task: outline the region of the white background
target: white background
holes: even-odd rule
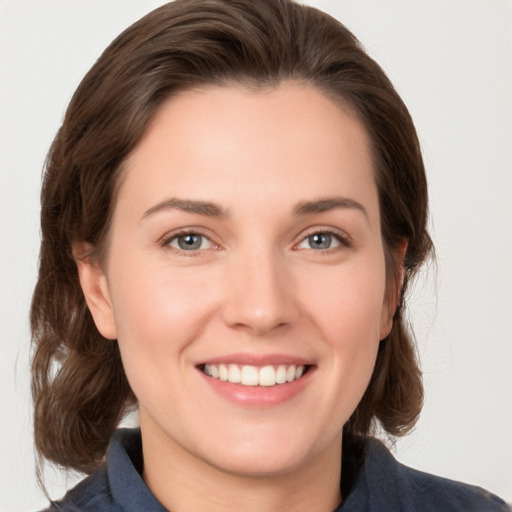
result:
[[[385,68],[410,109],[420,134],[430,182],[432,232],[437,248],[438,266],[416,285],[411,316],[416,329],[425,378],[426,404],[416,431],[395,446],[398,459],[423,470],[485,487],[512,502],[512,45],[512,2],[508,0],[326,0],[309,2],[332,13],[358,36],[372,56]],[[47,503],[35,484],[32,443],[28,364],[29,352],[28,310],[37,267],[40,174],[47,149],[58,127],[65,108],[78,82],[110,40],[135,19],[164,2],[156,0],[0,0],[0,279],[1,401],[0,510],[8,512],[36,510]],[[48,473],[48,490],[58,497],[67,481],[63,475]]]

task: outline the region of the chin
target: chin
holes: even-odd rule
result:
[[[231,442],[220,442],[215,446],[224,447],[219,450],[213,450],[203,459],[212,466],[230,474],[245,477],[260,478],[284,476],[307,466],[314,460],[330,450],[338,450],[337,446],[341,446],[341,435],[331,442],[326,441],[325,445],[318,443],[318,439],[313,442],[302,435],[295,435],[287,429],[284,434],[282,429],[278,434],[264,429],[260,432],[252,431],[251,435],[242,439],[231,436]]]
[[[222,458],[218,457],[212,458],[215,462],[211,465],[224,472],[238,477],[255,478],[273,478],[286,475],[295,471],[308,461],[298,456],[295,449],[289,455],[283,451],[270,453],[262,452],[254,453],[254,452],[232,455],[225,454]]]

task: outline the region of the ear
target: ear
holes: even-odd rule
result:
[[[408,240],[405,238],[395,251],[393,255],[395,267],[397,270],[395,278],[395,282],[388,281],[382,312],[380,334],[380,340],[382,340],[388,336],[393,325],[393,318],[399,303],[403,285],[405,268],[404,267],[404,261],[405,255],[408,245]]]
[[[96,327],[103,336],[108,339],[117,339],[117,332],[114,315],[113,307],[108,286],[107,278],[105,273],[97,261],[91,256],[92,248],[91,244],[84,242],[77,242],[73,244],[73,254],[77,267],[80,284],[86,300],[89,309],[93,317]]]

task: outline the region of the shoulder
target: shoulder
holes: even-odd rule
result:
[[[142,449],[140,431],[136,430],[121,429],[116,432],[109,448],[106,463],[91,475],[87,477],[65,495],[61,500],[52,502],[46,512],[121,512],[131,510],[149,512],[164,512],[165,510],[152,494],[145,484],[141,476],[142,468]]]
[[[509,509],[505,502],[495,495],[482,488],[470,485],[418,471],[397,463],[397,472],[401,489],[407,492],[410,502],[416,507],[423,506],[426,511],[426,503],[431,510],[462,511],[508,511]]]
[[[116,512],[121,510],[117,506],[113,500],[109,487],[106,468],[100,468],[92,475],[87,477],[80,482],[59,501],[53,501],[50,505],[44,512],[86,512],[109,511]]]
[[[441,512],[506,512],[511,510],[506,503],[498,497],[481,488],[418,471],[399,463],[382,443],[374,439],[366,439],[364,462],[360,468],[357,480],[352,491],[348,497],[347,502],[353,501],[356,508],[350,506],[342,507],[343,512],[353,510],[363,510],[385,512],[398,511],[402,510],[406,511],[425,512],[434,510]]]

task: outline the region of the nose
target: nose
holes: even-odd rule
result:
[[[262,253],[240,256],[230,269],[228,296],[224,306],[224,320],[230,327],[245,330],[255,335],[264,335],[296,323],[299,316],[299,310],[295,298],[294,282],[284,257],[275,255],[270,251]]]

